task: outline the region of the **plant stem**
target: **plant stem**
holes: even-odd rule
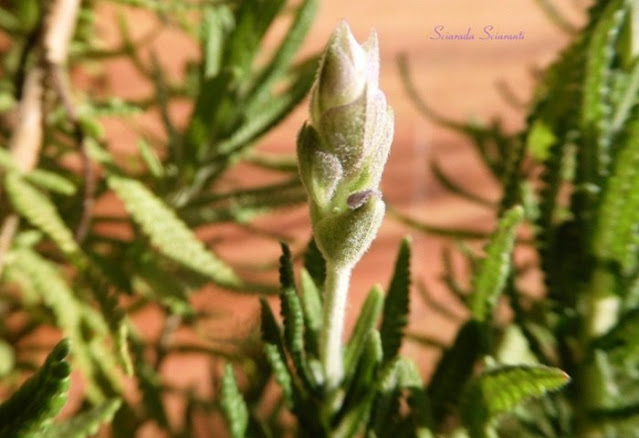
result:
[[[336,389],[342,379],[343,375],[342,337],[350,277],[352,266],[339,266],[327,261],[326,272],[323,322],[320,335],[320,359],[324,373],[326,389]]]

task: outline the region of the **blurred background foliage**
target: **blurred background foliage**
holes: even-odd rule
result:
[[[257,275],[258,268],[276,271],[277,263],[248,251],[245,263],[230,263],[216,251],[216,238],[234,228],[276,241],[287,236],[253,226],[255,219],[305,202],[292,157],[262,153],[253,147],[304,99],[313,81],[319,57],[298,54],[316,14],[318,1],[285,2],[280,0],[208,1],[97,0],[67,1],[13,0],[0,3],[0,25],[3,35],[0,83],[0,371],[1,379],[0,436],[90,436],[105,422],[104,436],[208,436],[219,433],[223,411],[232,436],[272,436],[339,431],[345,436],[384,436],[391,424],[408,437],[441,433],[451,436],[631,436],[636,430],[637,224],[637,60],[639,13],[636,0],[596,1],[583,28],[566,19],[550,2],[536,1],[571,42],[549,67],[536,71],[536,90],[530,102],[519,102],[512,90],[502,87],[506,99],[527,116],[523,129],[506,130],[500,122],[459,122],[442,116],[432,100],[421,100],[406,57],[398,61],[408,98],[433,122],[469,139],[499,193],[497,201],[477,190],[464,189],[439,161],[432,161],[432,173],[441,185],[499,219],[495,232],[441,226],[393,209],[392,216],[411,229],[458,239],[457,252],[448,247],[443,254],[443,282],[457,301],[452,310],[417,283],[427,307],[461,327],[450,346],[405,328],[408,316],[409,248],[404,243],[388,290],[395,290],[387,312],[380,287],[371,290],[345,353],[359,366],[344,403],[316,419],[294,420],[327,404],[313,385],[304,389],[304,399],[286,390],[281,364],[290,364],[289,377],[303,380],[307,359],[315,354],[312,340],[300,350],[300,332],[312,338],[313,317],[305,300],[308,289],[321,291],[321,261],[301,243],[280,264],[292,274],[292,259],[304,252],[307,259],[298,290],[294,274],[282,276],[283,336],[266,300],[262,304],[262,328],[229,340],[207,330],[208,321],[229,316],[193,305],[193,292],[211,285],[240,293],[275,294],[281,290],[269,275]],[[145,82],[146,97],[126,98],[112,93],[102,65],[122,61]],[[163,64],[155,38],[167,28],[197,48],[176,79],[175,66]],[[186,355],[203,359],[202,388],[173,384],[166,371],[172,358]],[[442,355],[425,384],[410,361],[397,355],[404,337]],[[104,45],[97,28],[103,8],[116,12],[118,43]],[[132,145],[113,144],[104,127],[116,119],[135,133]],[[157,26],[140,39],[128,12],[143,10],[152,15]],[[160,322],[155,336],[134,321],[149,312]],[[65,420],[52,422],[66,400],[71,369],[76,371]],[[265,50],[265,39],[276,25],[285,27],[277,43]],[[269,175],[263,183],[238,179],[249,170]],[[567,383],[566,372],[573,380],[563,391],[520,405]],[[526,282],[531,272],[542,272],[544,285]],[[482,252],[462,241],[488,242]],[[294,315],[297,292],[306,308]],[[285,395],[273,387],[270,366]],[[160,123],[160,129],[150,129],[147,116]],[[175,117],[177,107],[187,108],[186,117]],[[522,263],[516,251],[534,254]],[[384,265],[392,266],[392,254],[384,253]]]

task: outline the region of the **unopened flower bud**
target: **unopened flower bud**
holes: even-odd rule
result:
[[[333,33],[325,51],[319,76],[313,93],[314,105],[313,118],[319,119],[320,114],[330,108],[352,102],[363,93],[368,77],[367,71],[369,62],[367,53],[355,39],[346,23],[342,22]]]
[[[367,42],[361,45],[354,38],[346,22],[342,22],[333,33],[324,53],[311,97],[311,121],[303,127],[298,140],[298,156],[301,176],[308,193],[314,232],[317,243],[326,259],[353,265],[369,247],[381,224],[384,212],[379,184],[392,142],[393,130],[393,115],[379,86],[379,55],[377,36],[373,31]]]

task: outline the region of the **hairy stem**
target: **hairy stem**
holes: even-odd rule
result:
[[[343,376],[342,336],[344,328],[344,321],[350,277],[352,266],[339,266],[327,261],[326,271],[325,292],[323,323],[320,335],[320,357],[325,379],[325,384],[328,389],[333,389],[338,386]]]

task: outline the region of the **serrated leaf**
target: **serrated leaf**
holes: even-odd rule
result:
[[[428,395],[432,403],[434,424],[439,424],[456,402],[465,382],[470,378],[476,362],[482,355],[485,350],[481,323],[475,320],[469,320],[459,331],[453,344],[449,349],[445,350],[442,357],[438,363],[427,389]]]
[[[43,365],[33,376],[23,383],[19,389],[7,400],[0,405],[0,438],[39,438],[44,430],[48,427],[51,421],[58,413],[66,402],[71,370],[66,358],[69,353],[69,342],[65,339],[56,345],[48,356]]]
[[[301,303],[297,293],[294,276],[290,250],[286,244],[281,244],[283,254],[280,259],[280,280],[282,291],[280,296],[281,300],[281,310],[284,326],[284,334],[285,344],[292,357],[298,372],[308,389],[315,387],[314,379],[307,361],[304,336],[305,329],[304,316]]]
[[[12,262],[8,265],[10,277],[14,276],[22,286],[26,287],[36,295],[53,314],[57,325],[69,339],[74,346],[74,357],[78,364],[81,371],[87,380],[87,396],[94,401],[99,401],[103,399],[104,395],[100,389],[93,382],[94,365],[88,351],[88,344],[84,337],[82,324],[83,320],[82,304],[76,299],[73,292],[56,266],[29,249],[24,248],[12,252]]]
[[[639,219],[639,123],[636,119],[629,124],[625,138],[619,144],[620,151],[617,156],[612,174],[609,176],[607,189],[604,193],[600,206],[596,231],[593,240],[593,249],[598,256],[605,259],[612,259],[618,262],[626,273],[632,272],[637,265],[637,248],[639,248],[639,233],[637,226]]]
[[[486,430],[492,420],[500,414],[512,411],[519,404],[528,399],[542,396],[551,391],[555,391],[566,385],[570,380],[567,374],[558,369],[540,365],[529,365],[527,366],[504,366],[487,371],[470,381],[463,392],[461,404],[461,416],[463,423],[473,437],[481,438],[489,435]]]
[[[277,323],[268,303],[263,297],[260,298],[262,339],[264,343],[264,349],[266,357],[273,371],[274,376],[276,380],[281,387],[288,407],[292,409],[296,407],[297,396],[291,369],[288,364],[279,326]]]
[[[516,206],[507,211],[499,222],[498,227],[486,249],[486,257],[482,260],[478,271],[473,278],[473,292],[471,296],[470,307],[474,318],[481,322],[489,318],[505,285],[511,266],[511,254],[513,249],[517,228],[524,216],[522,207]]]
[[[244,438],[248,429],[249,417],[248,409],[244,400],[237,386],[233,370],[230,364],[226,364],[224,374],[222,379],[221,394],[221,404],[223,413],[232,438]]]
[[[100,425],[111,422],[122,401],[118,399],[111,399],[91,409],[75,415],[71,418],[54,424],[48,429],[44,433],[40,438],[85,438],[94,435],[98,430]]]
[[[389,286],[387,296],[384,303],[383,318],[380,330],[384,355],[384,362],[388,362],[394,359],[398,355],[406,325],[408,321],[410,286],[411,281],[410,274],[410,265],[411,243],[410,238],[404,238],[400,246],[395,265],[393,276]]]
[[[5,177],[5,184],[6,190],[16,211],[36,227],[40,229],[54,241],[63,253],[73,256],[79,254],[80,250],[75,241],[73,235],[60,216],[54,204],[42,193],[36,189],[14,172],[9,172]]]
[[[626,11],[623,0],[614,0],[607,3],[603,12],[595,23],[586,53],[585,72],[583,87],[581,111],[581,127],[587,141],[582,145],[581,158],[581,168],[586,182],[596,182],[599,175],[603,175],[607,169],[610,159],[610,118],[611,110],[608,96],[611,85],[611,72],[612,64],[616,51],[615,43],[619,33]]]
[[[208,277],[221,286],[232,288],[241,287],[241,282],[231,268],[206,249],[193,233],[177,216],[172,210],[138,181],[121,176],[111,175],[107,180],[109,185],[123,202],[134,220],[149,237],[154,246],[163,254],[187,267]]]
[[[344,354],[344,367],[347,377],[352,378],[356,366],[365,347],[367,340],[375,326],[382,311],[384,300],[383,292],[380,286],[374,286],[369,293],[363,304],[349,342],[346,347]]]

